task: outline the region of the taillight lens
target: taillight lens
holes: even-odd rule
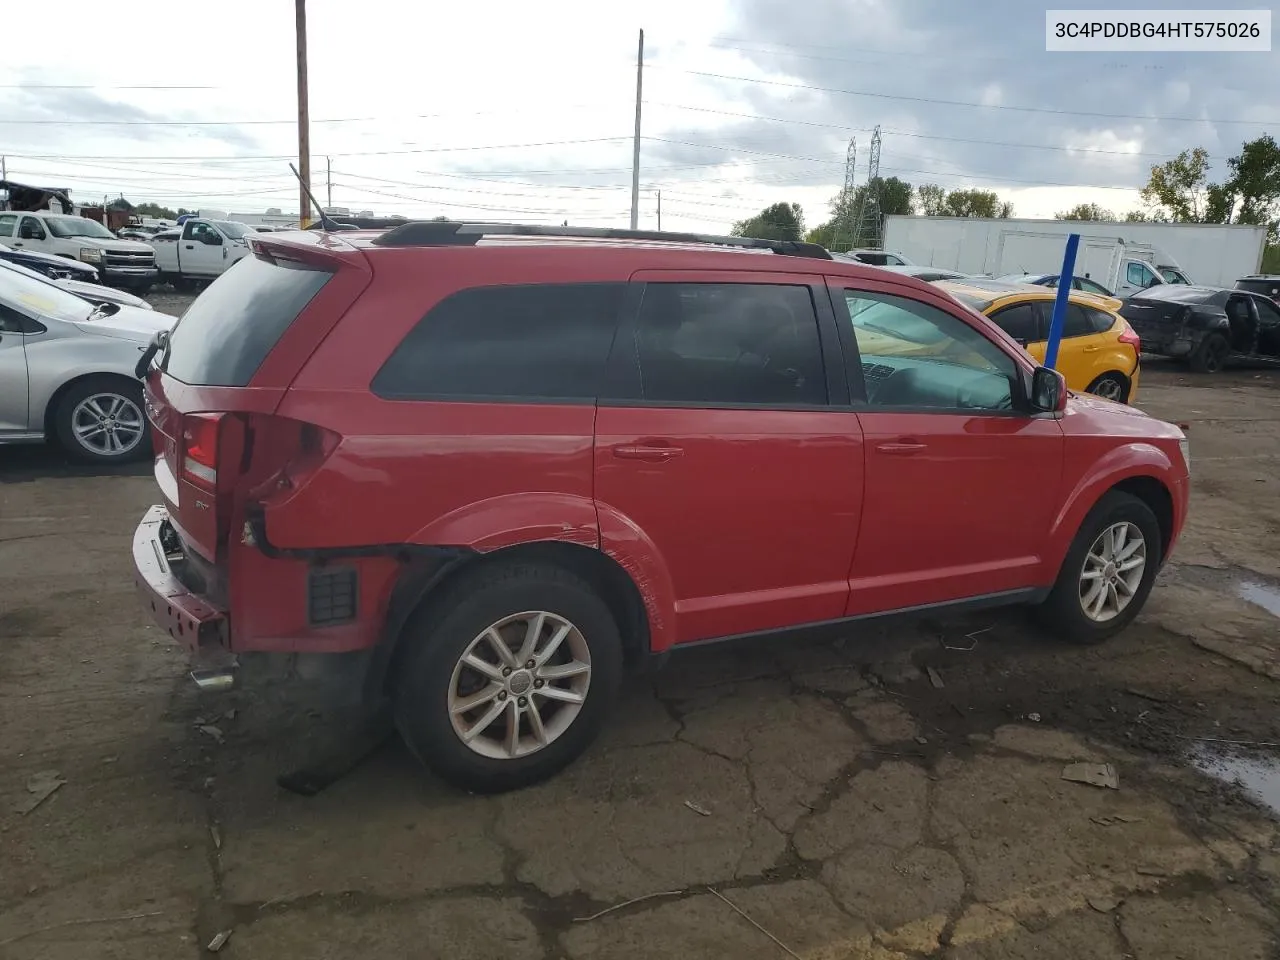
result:
[[[222,414],[194,414],[183,417],[182,476],[189,481],[205,488],[214,489],[217,481],[218,447]]]
[[[1135,350],[1135,352],[1140,352],[1141,340],[1139,336],[1127,322],[1123,320],[1123,326],[1118,338],[1120,342],[1131,345]]]

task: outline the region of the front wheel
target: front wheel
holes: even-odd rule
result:
[[[475,793],[496,793],[530,785],[554,775],[584,752],[597,733],[614,701],[622,670],[622,646],[616,624],[607,605],[581,579],[553,565],[503,563],[466,576],[408,621],[401,643],[410,645],[394,691],[396,721],[404,741],[419,759],[452,784]]]
[[[1118,491],[1108,492],[1087,516],[1071,546],[1050,595],[1037,611],[1042,623],[1061,638],[1079,644],[1098,644],[1124,629],[1138,615],[1146,601],[1161,563],[1162,540],[1158,521],[1149,506],[1137,497]]]
[[[1086,392],[1117,403],[1127,403],[1130,390],[1130,381],[1124,374],[1114,371],[1100,375],[1087,387]]]
[[[111,464],[128,462],[144,458],[150,454],[149,428],[143,410],[142,387],[140,383],[113,376],[91,376],[73,384],[62,396],[54,413],[54,428],[59,443],[69,456],[83,463]]]

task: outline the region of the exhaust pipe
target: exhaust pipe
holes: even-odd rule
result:
[[[223,667],[214,669],[197,669],[190,672],[191,678],[201,691],[206,692],[226,691],[234,687],[236,676],[235,667]]]

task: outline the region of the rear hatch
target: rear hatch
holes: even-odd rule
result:
[[[155,476],[176,532],[185,546],[210,563],[222,561],[233,518],[249,492],[279,476],[292,462],[312,456],[321,446],[331,449],[323,430],[273,416],[286,390],[313,351],[369,283],[372,274],[364,255],[331,235],[295,233],[252,237],[252,254],[232,266],[198,297],[170,332],[146,377],[146,403],[155,443]]]

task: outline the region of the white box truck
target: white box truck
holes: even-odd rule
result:
[[[1164,282],[1188,282],[1209,286],[1232,287],[1239,278],[1259,272],[1266,240],[1265,226],[933,217],[887,215],[883,248],[899,252],[918,264],[993,276],[1015,273],[1060,273],[1066,238],[1073,231],[1082,235],[1076,273],[1085,275],[1125,297],[1138,287],[1129,281],[1143,275],[1138,268],[1130,278],[1126,260],[1151,264]],[[1106,260],[1106,279],[1092,268]]]

